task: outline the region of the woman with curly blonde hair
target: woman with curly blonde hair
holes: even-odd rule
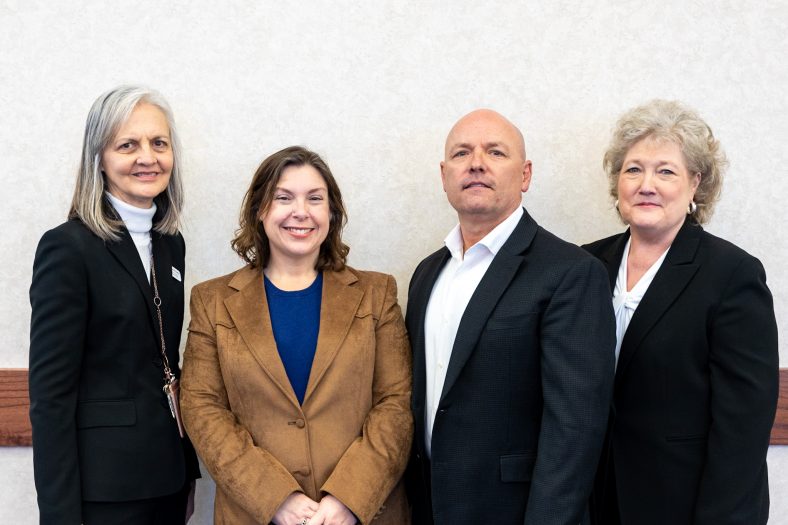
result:
[[[766,524],[769,502],[766,456],[778,393],[778,359],[777,332],[772,299],[761,262],[736,246],[705,231],[701,225],[709,220],[720,192],[726,160],[709,126],[692,110],[676,102],[656,100],[626,112],[618,122],[603,163],[609,178],[610,193],[628,231],[584,246],[605,264],[609,273],[617,324],[615,389],[607,437],[592,499],[593,513],[598,525]]]

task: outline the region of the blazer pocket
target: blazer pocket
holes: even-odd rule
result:
[[[705,433],[700,433],[698,434],[676,435],[666,436],[665,438],[667,442],[672,443],[697,442],[705,442],[709,436]]]
[[[215,322],[218,331],[218,327],[222,327],[228,329],[235,329],[235,324],[229,316],[225,317],[226,316],[222,316],[217,318]]]
[[[243,341],[234,324],[231,319],[220,318],[216,320],[215,335],[218,348],[223,350],[228,348],[235,349]]]
[[[355,317],[360,319],[368,316],[373,315],[373,313],[369,306],[365,304],[361,304],[354,314]]]
[[[77,410],[77,427],[81,428],[131,426],[136,423],[136,410],[133,398],[125,400],[112,400],[88,401],[79,403]]]
[[[501,316],[499,317],[493,316],[489,318],[486,324],[485,329],[489,331],[498,330],[517,330],[530,325],[531,321],[531,317],[537,314],[536,312],[526,312],[518,315]]]
[[[500,456],[501,481],[506,483],[527,482],[531,480],[533,470],[535,462],[535,454],[520,454]]]

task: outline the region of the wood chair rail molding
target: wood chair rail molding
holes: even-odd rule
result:
[[[28,369],[0,369],[0,446],[28,446],[32,444],[32,434],[29,416],[28,375]]]
[[[780,373],[779,396],[777,410],[775,421],[772,428],[770,445],[788,445],[788,368],[781,368]]]
[[[29,446],[32,442],[32,433],[28,414],[29,410],[28,387],[28,369],[0,369],[0,446]],[[770,443],[774,445],[788,445],[788,368],[780,369],[780,381],[778,406]]]

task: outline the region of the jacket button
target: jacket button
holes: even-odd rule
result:
[[[305,427],[305,423],[303,419],[297,419],[295,423],[297,427],[297,428],[301,429]]]

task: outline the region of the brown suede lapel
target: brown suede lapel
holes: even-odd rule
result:
[[[350,286],[358,280],[351,272],[346,269],[340,272],[324,271],[319,333],[316,351],[304,399],[304,405],[313,393],[347,336],[363,296],[363,292],[355,287]]]
[[[264,371],[295,406],[300,406],[292,388],[277,350],[267,306],[267,302],[261,272],[248,268],[238,272],[228,286],[239,291],[223,300],[228,312],[246,345]],[[319,333],[316,351],[304,400],[305,404],[325,373],[345,339],[351,326],[364,293],[351,285],[358,280],[350,271],[344,270],[340,272],[324,271]]]
[[[224,304],[238,331],[246,345],[261,367],[278,387],[295,406],[300,406],[288,378],[277,350],[267,305],[267,301],[261,271],[247,267],[236,274],[228,286],[239,291],[224,300]]]

